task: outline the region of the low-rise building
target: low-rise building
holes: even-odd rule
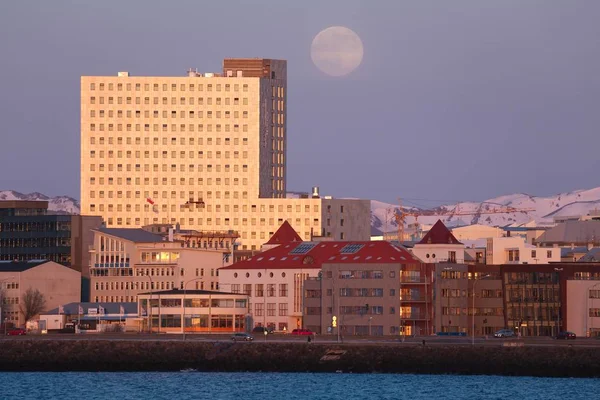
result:
[[[91,298],[98,302],[135,302],[139,293],[154,290],[169,290],[177,288],[182,289],[187,285],[186,289],[211,290],[218,290],[218,269],[230,262],[231,249],[216,247],[188,247],[185,241],[174,239],[173,231],[167,236],[149,232],[143,229],[127,228],[103,228],[94,230],[94,245],[90,248],[91,258]]]
[[[140,318],[144,321],[142,330],[163,333],[204,333],[208,334],[217,333],[240,332],[249,331],[252,324],[249,308],[248,296],[244,294],[201,290],[182,290],[175,289],[163,291],[138,294],[139,312]]]
[[[543,247],[539,247],[526,243],[524,238],[518,237],[502,237],[500,238],[491,238],[487,239],[486,254],[486,263],[490,265],[511,264],[547,264],[561,261],[561,249],[557,247],[547,248]]]
[[[438,220],[420,242],[414,245],[412,252],[418,258],[425,263],[441,263],[464,264],[464,255],[465,245],[457,240],[440,219]]]
[[[0,261],[0,317],[3,322],[9,322],[19,326],[24,326],[26,322],[20,308],[25,307],[23,303],[23,295],[29,289],[38,290],[45,298],[45,310],[58,307],[59,305],[79,301],[81,297],[81,272],[52,261],[41,260],[37,261],[32,260],[27,262]]]
[[[452,228],[451,232],[456,239],[460,241],[471,240],[485,239],[495,237],[503,237],[503,232],[501,228],[485,225],[477,224],[473,224],[469,225]]]
[[[141,320],[138,315],[137,303],[101,303],[76,302],[65,304],[41,314],[38,323],[38,329],[47,331],[41,333],[51,333],[55,331],[90,332],[124,332],[128,331],[139,332],[142,327]]]

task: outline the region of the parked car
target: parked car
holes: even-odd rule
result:
[[[513,337],[515,336],[515,332],[513,330],[509,329],[502,329],[494,333],[494,337],[499,338],[509,337]]]
[[[264,333],[266,330],[268,334],[272,334],[274,333],[274,329],[270,327],[266,327],[258,326],[252,330],[252,333],[259,334],[264,334]]]
[[[246,333],[234,333],[231,338],[232,341],[253,341],[254,339],[250,334]]]
[[[563,332],[559,332],[558,337],[557,335],[556,339],[570,340],[572,340],[576,339],[576,334],[572,332],[568,331],[561,331]]]
[[[308,329],[294,329],[291,333],[291,335],[315,335],[313,334],[315,333]]]
[[[12,329],[7,331],[7,335],[10,336],[15,336],[26,335],[26,330],[22,328],[14,328]]]

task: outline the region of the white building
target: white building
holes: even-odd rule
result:
[[[561,249],[557,247],[549,248],[545,248],[537,247],[527,243],[523,237],[501,237],[499,238],[491,238],[487,239],[486,254],[486,264],[546,264],[552,262],[561,262]]]
[[[453,228],[451,231],[454,237],[459,241],[472,240],[484,239],[503,236],[503,230],[499,228],[485,225],[478,224],[469,225]]]
[[[142,229],[122,228],[102,228],[94,231],[94,244],[90,249],[91,299],[96,302],[136,302],[138,293],[152,291],[177,289],[218,290],[218,268],[231,264],[230,250],[224,247],[187,247],[186,242],[146,231]]]
[[[456,264],[460,264],[464,263],[465,245],[458,241],[454,236],[442,222],[438,220],[421,241],[412,248],[412,253],[422,261],[426,263],[435,263],[446,262]]]

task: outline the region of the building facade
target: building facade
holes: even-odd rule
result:
[[[11,261],[47,260],[56,262],[81,272],[84,277],[89,277],[88,265],[89,261],[87,249],[93,237],[91,230],[101,227],[103,218],[95,216],[71,215],[52,215],[48,213],[48,201],[0,201],[0,260]]]
[[[25,326],[24,316],[21,311],[24,293],[29,289],[39,290],[45,299],[45,311],[63,304],[80,301],[81,295],[81,273],[69,267],[50,261],[0,261],[0,316],[3,322],[9,322],[19,326]]]
[[[330,236],[340,240],[367,240],[370,233],[370,201],[322,198],[318,195],[295,199],[286,199],[287,93],[287,62],[280,60],[258,59],[225,59],[221,74],[189,72],[185,77],[135,77],[123,72],[114,77],[86,76],[81,78],[81,209],[84,214],[103,215],[108,227],[137,227],[158,223],[180,224],[184,229],[205,230],[234,230],[240,233],[241,250],[257,250],[283,221],[290,222],[306,241],[313,236]]]
[[[142,330],[163,333],[203,333],[207,334],[250,331],[251,320],[248,311],[248,296],[243,294],[198,290],[173,290],[140,294],[138,299],[140,316],[144,322]]]
[[[185,241],[172,239],[173,234],[165,236],[134,228],[102,228],[94,231],[94,245],[90,248],[91,298],[96,302],[136,302],[138,294],[149,291],[160,291],[177,289],[218,290],[218,269],[231,263],[230,254],[231,250],[220,246],[208,248],[200,247],[188,247]]]
[[[486,260],[487,264],[547,264],[553,262],[561,262],[561,249],[557,247],[539,247],[526,243],[525,239],[521,237],[500,237],[498,238],[491,238],[487,239],[486,254]]]

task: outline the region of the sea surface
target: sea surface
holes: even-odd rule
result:
[[[404,375],[378,374],[270,373],[210,373],[188,372],[164,373],[72,373],[0,373],[0,399],[83,399],[87,400],[106,399],[114,400],[125,399],[168,399],[172,400],[195,399],[253,399],[270,400],[315,399],[347,400],[358,399],[409,399],[413,400],[446,399],[587,399],[597,399],[600,394],[600,380],[590,379],[476,376]]]

